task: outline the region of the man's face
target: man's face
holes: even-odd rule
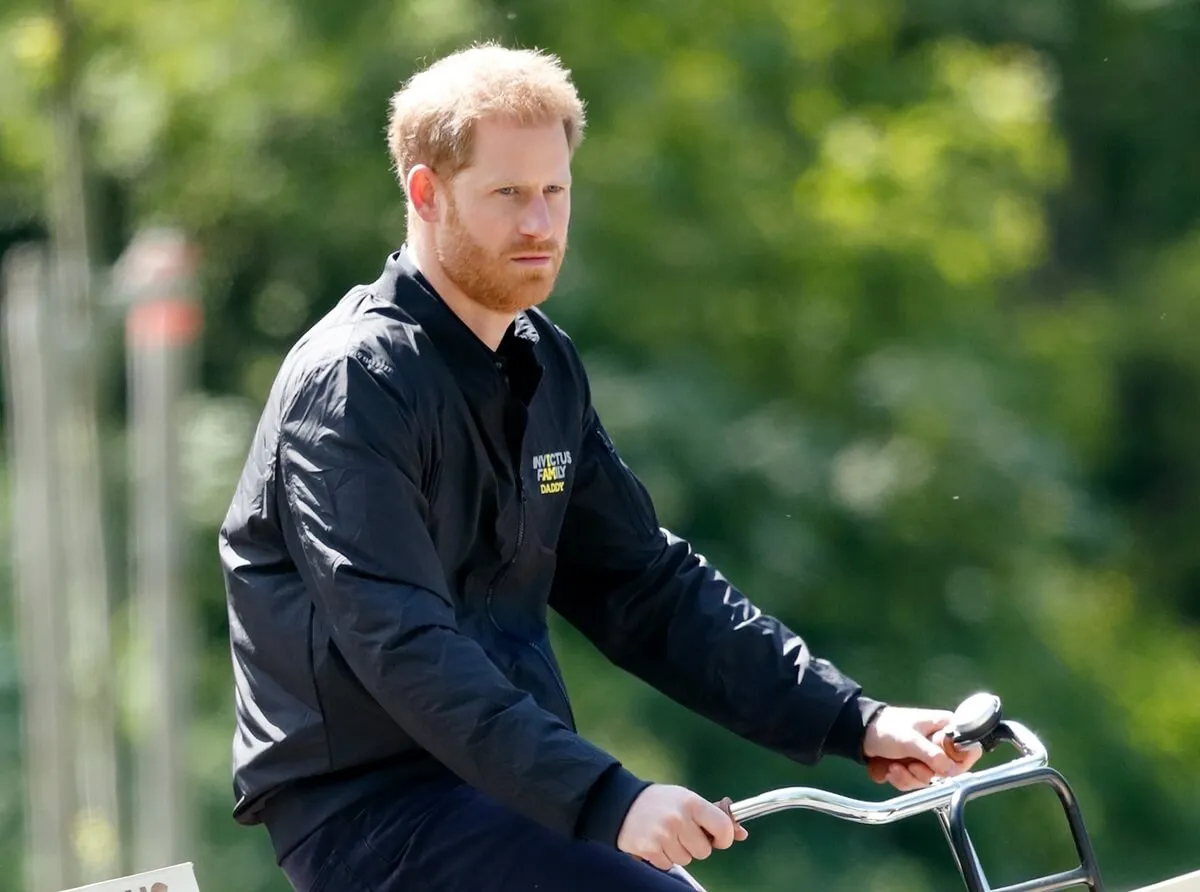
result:
[[[472,300],[492,310],[511,314],[536,305],[548,298],[564,259],[570,211],[570,151],[562,124],[524,127],[498,119],[484,119],[477,124],[472,162],[452,178],[444,190],[445,212],[434,231],[438,259],[448,277]]]

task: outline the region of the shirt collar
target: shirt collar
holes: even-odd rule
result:
[[[461,382],[503,384],[507,378],[517,396],[526,404],[532,399],[542,375],[542,367],[537,357],[535,348],[540,339],[538,330],[527,312],[519,312],[506,332],[497,350],[491,350],[444,301],[416,265],[410,247],[406,244],[389,256],[377,285],[379,296],[392,301],[409,313],[428,335],[436,348]]]

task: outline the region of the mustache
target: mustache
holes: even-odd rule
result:
[[[546,240],[544,241],[525,241],[511,247],[507,252],[509,255],[532,254],[551,254],[555,255],[559,254],[566,245],[553,240]]]

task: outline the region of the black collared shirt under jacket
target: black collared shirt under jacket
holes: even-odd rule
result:
[[[612,662],[731,731],[799,762],[812,763],[829,752],[860,761],[865,720],[879,705],[777,620],[761,612],[683,540],[660,528],[648,493],[618,455],[592,404],[585,370],[569,338],[538,309],[520,313],[497,351],[490,350],[452,313],[402,250],[390,256],[378,281],[353,289],[289,351],[269,396],[219,539],[227,592],[236,700],[233,758],[236,820],[266,825],[281,855],[331,814],[388,785],[399,794],[416,783],[455,776],[514,810],[563,834],[614,843],[625,812],[647,782],[631,774],[616,758],[579,736],[547,631],[548,606],[580,630]]]

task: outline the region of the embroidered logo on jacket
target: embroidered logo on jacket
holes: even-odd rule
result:
[[[572,457],[569,451],[555,452],[535,455],[532,460],[532,467],[539,485],[540,493],[544,495],[553,494],[560,494],[564,492],[568,465],[572,464]]]

